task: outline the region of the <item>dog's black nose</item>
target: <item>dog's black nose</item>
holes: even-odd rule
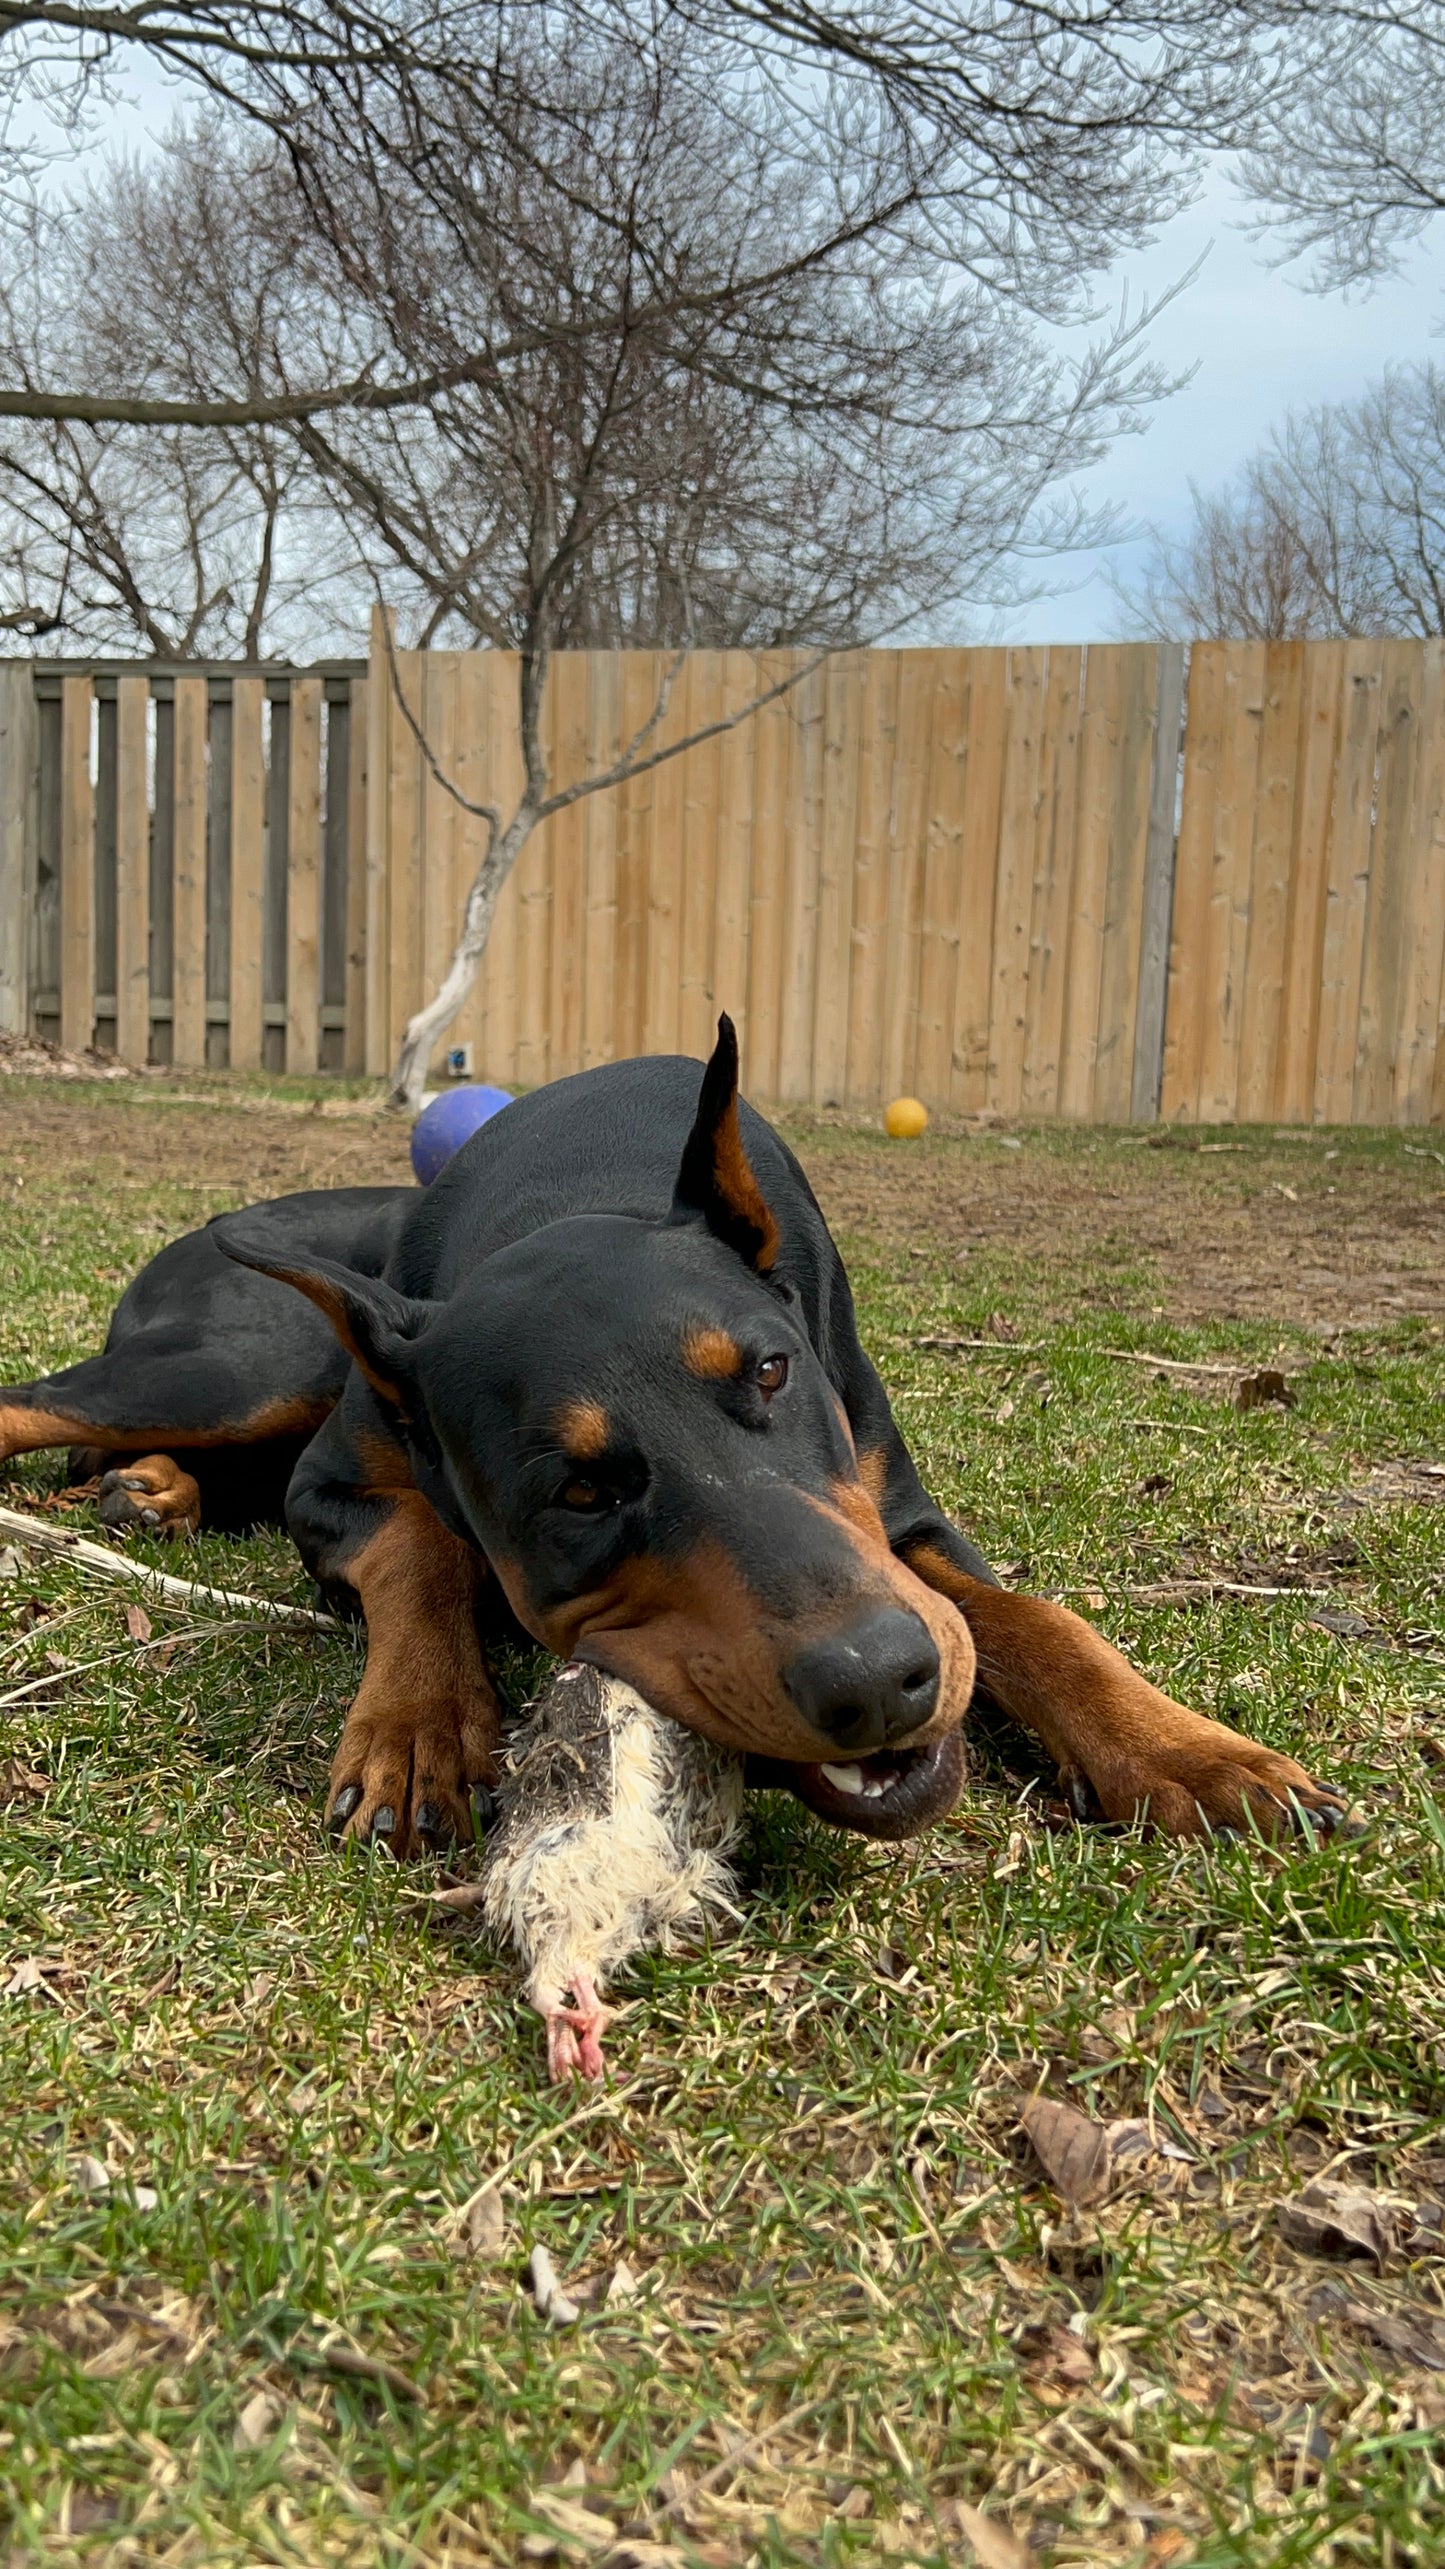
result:
[[[907,1611],[886,1608],[875,1611],[842,1632],[809,1647],[783,1671],[784,1683],[795,1705],[814,1730],[841,1748],[862,1755],[905,1738],[929,1720],[937,1701],[940,1670],[938,1651],[921,1618]]]

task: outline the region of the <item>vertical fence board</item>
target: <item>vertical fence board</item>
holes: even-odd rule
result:
[[[509,1085],[518,1078],[518,891],[514,875],[500,890],[484,963],[483,1036],[486,1077]],[[485,732],[485,756],[481,772],[482,793],[506,828],[520,797],[522,774],[516,719],[518,680],[517,654],[491,652],[467,656],[475,664],[480,689],[478,719]]]
[[[547,1014],[548,1077],[567,1075],[581,1067],[584,980],[585,858],[585,806],[579,801],[563,809],[547,826],[547,851],[551,889],[550,990]],[[567,651],[554,661],[548,705],[553,790],[562,790],[582,779],[588,767],[590,654]]]
[[[368,876],[367,872],[368,768],[370,737],[370,681],[353,676],[350,689],[347,778],[345,1003],[346,1013],[343,1066],[349,1076],[364,1074],[367,1061],[367,944]]]
[[[1083,1121],[1093,1116],[1111,840],[1127,646],[1089,646],[1084,675],[1084,703],[1080,725],[1077,827],[1070,935],[1060,1045],[1059,1114]]]
[[[1073,905],[1082,652],[1073,646],[1053,646],[1049,650],[1041,735],[1040,780],[1030,898],[1029,958],[1020,1102],[1025,1113],[1050,1117],[1057,1111],[1063,1039],[1064,1003]]]
[[[951,1091],[963,880],[963,835],[970,736],[969,715],[970,679],[967,655],[947,650],[936,655],[932,695],[929,777],[924,824],[921,896],[917,1042],[913,1079],[921,1095],[946,1100]]]
[[[232,911],[229,1050],[231,1068],[250,1071],[260,1067],[263,1041],[263,988],[262,961],[265,920],[265,836],[264,681],[253,677],[239,677],[233,682],[231,736],[231,893]]]
[[[1225,645],[1207,641],[1191,649],[1185,719],[1183,775],[1171,929],[1160,1112],[1165,1119],[1198,1120],[1205,1032],[1206,977],[1217,804],[1223,744]]]
[[[1330,815],[1339,748],[1343,645],[1322,641],[1306,652],[1280,1018],[1270,1115],[1290,1121],[1310,1121],[1314,1098],[1326,895]]]
[[[104,1048],[116,1049],[114,1002],[117,970],[116,733],[116,706],[114,696],[97,691],[95,711],[96,773],[94,799],[93,998],[96,1044]]]
[[[756,700],[756,671],[751,655],[731,650],[722,659],[721,710],[724,717],[735,718],[721,737],[717,863],[714,930],[714,1004],[734,1018],[744,1059],[751,1063],[751,1023],[747,1006],[752,859],[755,724],[743,710]]]
[[[620,1058],[644,1049],[648,974],[648,856],[652,787],[652,774],[644,772],[617,787],[617,914],[615,1048]],[[651,655],[634,651],[621,657],[619,697],[619,757],[633,750],[652,711],[653,689]]]
[[[748,1083],[755,1093],[769,1099],[779,1095],[779,1052],[784,960],[782,930],[788,771],[792,718],[788,694],[778,694],[757,714],[754,753],[754,821],[749,950],[748,1014],[751,1036]],[[757,654],[755,683],[759,694],[781,686],[793,664],[793,654],[779,651]]]
[[[846,1092],[849,1100],[875,1102],[881,1092],[886,970],[887,966],[890,835],[898,708],[898,654],[871,651],[866,654],[860,720],[860,749],[850,965]],[[750,1019],[754,1042],[758,1030]]]
[[[898,658],[898,697],[893,769],[880,1090],[884,1102],[905,1091],[914,1077],[915,1043],[928,778],[932,751],[933,693],[929,652],[903,651]]]
[[[1394,1104],[1394,1066],[1404,968],[1403,944],[1408,918],[1408,889],[1423,676],[1420,645],[1390,641],[1383,656],[1375,822],[1366,913],[1352,1119],[1366,1124],[1389,1121]]]
[[[60,1042],[69,1050],[83,1050],[91,1046],[94,1023],[94,802],[91,769],[92,684],[88,677],[66,677],[62,683],[60,827]]]
[[[584,840],[584,940],[585,958],[580,1065],[592,1068],[614,1057],[618,928],[618,864],[619,798],[614,788],[591,794],[582,804]],[[586,750],[588,774],[605,774],[616,764],[619,754],[621,675],[617,654],[600,651],[589,654],[588,724]]]
[[[1093,1112],[1100,1121],[1125,1122],[1131,1111],[1135,1036],[1158,688],[1158,650],[1152,645],[1127,645],[1121,667],[1121,711],[1103,926]]]
[[[1230,1122],[1236,1117],[1240,1031],[1248,941],[1256,798],[1264,698],[1265,645],[1255,642],[1224,645],[1222,748],[1216,793],[1210,897],[1204,964],[1207,999],[1201,1059],[1199,1116],[1202,1121]]]
[[[968,651],[966,768],[959,849],[958,942],[948,1096],[955,1107],[974,1113],[987,1104],[994,955],[995,887],[1001,819],[1007,721],[1008,652],[1002,648]]]
[[[818,909],[821,859],[824,675],[820,667],[802,677],[786,699],[789,721],[782,925],[782,976],[779,1039],[778,1095],[789,1102],[813,1098],[813,1034],[816,997]]]
[[[289,730],[287,923],[286,928],[286,1067],[289,1073],[313,1074],[319,1062],[321,943],[322,684],[318,678],[297,678],[292,681]]]
[[[370,670],[367,691],[367,814],[365,933],[365,1072],[379,1077],[391,1067],[390,866],[392,811],[392,688],[384,610],[379,605],[372,612]]]
[[[1301,718],[1304,682],[1304,644],[1292,640],[1267,645],[1249,908],[1249,931],[1239,1032],[1236,1112],[1243,1121],[1258,1122],[1272,1111],[1286,964],[1286,945],[1301,752]]]
[[[208,694],[205,678],[186,677],[175,680],[173,881],[172,1060],[178,1066],[201,1066],[205,1063],[206,792],[206,761]]]
[[[1442,970],[1445,966],[1445,643],[1433,641],[1423,645],[1420,740],[1411,841],[1411,859],[1404,906],[1399,1017],[1394,1051],[1393,1116],[1397,1123],[1416,1124],[1430,1119],[1441,1014]]]
[[[116,1049],[120,1059],[143,1067],[149,1058],[150,1016],[149,895],[150,885],[148,743],[150,690],[145,676],[122,676],[116,686]]]
[[[675,1053],[679,1047],[679,996],[681,972],[682,885],[676,854],[683,840],[684,776],[681,760],[673,756],[651,770],[647,834],[648,931],[647,940],[646,1050]],[[667,692],[666,706],[650,737],[649,751],[667,747],[684,735],[686,727],[686,670],[674,667],[673,654],[652,653],[653,705]]]
[[[1148,815],[1130,1112],[1133,1121],[1153,1120],[1160,1114],[1170,942],[1173,909],[1184,671],[1183,644],[1169,643],[1160,646],[1157,657],[1156,710]]]
[[[232,897],[231,880],[232,697],[230,688],[208,687],[209,745],[206,787],[206,923],[205,985],[206,1007],[205,1058],[209,1066],[226,1067],[229,1061],[228,1024],[216,1021],[221,1010],[229,1017]]]
[[[0,666],[0,1033],[21,1034],[30,1030],[32,948],[37,893],[38,785],[38,713],[33,675],[29,663],[13,662]]]
[[[714,945],[721,748],[718,736],[699,743],[676,762],[681,769],[681,833],[675,849],[658,851],[662,862],[670,862],[680,876],[678,1043],[683,1053],[706,1056],[715,1038]],[[720,718],[722,699],[722,659],[716,651],[691,652],[681,690],[683,734],[690,735],[712,725]]]
[[[1322,1124],[1347,1123],[1351,1117],[1370,865],[1383,672],[1383,644],[1368,641],[1344,646],[1340,727],[1325,855],[1325,896],[1315,1067],[1314,1118]]]
[[[839,1105],[846,1094],[853,897],[857,840],[859,728],[863,680],[862,655],[851,653],[837,656],[823,671],[822,791],[819,857],[817,971],[814,999],[812,1091],[816,1103]]]
[[[1017,1114],[1021,1105],[1026,1034],[1034,859],[1040,791],[1041,741],[1046,654],[1042,647],[1015,648],[1009,653],[1007,728],[999,856],[995,885],[988,1105],[1005,1114]]]

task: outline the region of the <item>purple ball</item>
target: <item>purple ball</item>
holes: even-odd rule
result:
[[[410,1149],[413,1171],[421,1185],[430,1184],[453,1155],[488,1120],[511,1102],[511,1092],[486,1084],[465,1084],[441,1093],[425,1107],[413,1126]]]

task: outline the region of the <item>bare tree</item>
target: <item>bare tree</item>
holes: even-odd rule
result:
[[[1228,489],[1211,495],[1193,491],[1194,523],[1180,543],[1158,542],[1141,590],[1129,601],[1134,622],[1163,635],[1200,637],[1322,635],[1445,635],[1445,375],[1431,365],[1393,369],[1356,403],[1321,406],[1291,417]]]
[[[364,633],[368,599],[357,578],[357,553],[289,436],[267,424],[215,430],[14,421],[0,439],[0,589],[8,618],[94,649],[140,649],[167,658],[264,654],[334,645],[339,626]],[[59,359],[75,380],[96,384],[123,379],[204,386],[219,375],[261,391],[273,387],[296,329],[295,232],[285,239],[285,211],[300,212],[285,181],[260,228],[249,211],[258,190],[271,199],[276,149],[262,137],[225,137],[208,118],[146,164],[112,163],[82,196],[32,208],[0,302],[0,367],[26,382]]]
[[[1260,228],[1282,232],[1286,255],[1311,261],[1311,282],[1321,291],[1366,284],[1390,272],[1445,207],[1445,15],[1437,0],[1351,0],[1351,5],[1316,8],[1311,0],[1294,0],[1280,13],[1286,39],[1277,77],[1262,86],[1248,113],[1251,146],[1242,163],[1243,182],[1266,212]]]

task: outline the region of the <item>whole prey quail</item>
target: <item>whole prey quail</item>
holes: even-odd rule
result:
[[[560,1668],[509,1741],[483,1878],[483,1912],[490,1926],[516,1946],[526,1970],[525,1995],[544,2021],[552,2080],[603,2075],[602,2037],[613,2016],[602,1994],[610,1977],[641,1949],[668,1949],[720,1913],[736,1917],[734,1881],[726,1859],[741,1830],[745,1760],[657,1714],[633,1688],[575,1661]]]

